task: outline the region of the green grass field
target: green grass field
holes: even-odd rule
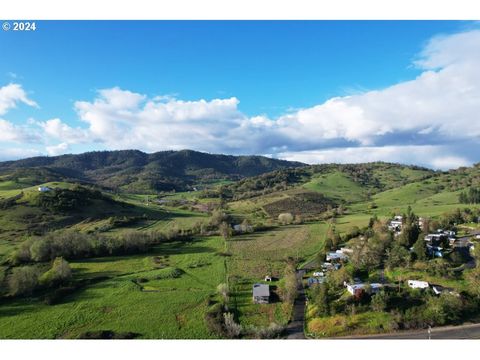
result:
[[[368,191],[357,183],[351,180],[346,174],[339,172],[334,172],[326,174],[314,176],[311,180],[304,185],[305,188],[312,191],[316,191],[321,193],[328,197],[338,201],[345,201],[351,203],[361,201],[366,199]]]
[[[152,253],[145,255],[91,259],[87,261],[76,261],[71,263],[76,279],[83,279],[104,276],[109,277],[70,295],[57,305],[46,305],[39,299],[5,301],[0,308],[0,338],[74,338],[87,331],[109,330],[120,333],[125,332],[137,333],[140,338],[215,338],[205,326],[204,317],[209,297],[215,294],[217,285],[225,281],[225,269],[224,258],[216,254],[224,247],[222,238],[212,237],[197,240],[191,243],[170,243],[157,246]],[[169,278],[157,279],[166,271],[153,261],[156,256],[161,257],[161,266],[179,269],[183,272],[178,278]],[[142,277],[148,280],[140,286],[131,281]]]
[[[215,296],[218,284],[227,282],[231,290],[230,299],[240,323],[245,326],[267,326],[273,322],[285,325],[289,321],[292,308],[281,301],[280,290],[288,258],[294,258],[301,264],[312,260],[323,246],[326,233],[330,225],[322,220],[322,213],[309,213],[311,222],[277,227],[264,206],[307,193],[317,192],[345,206],[346,213],[335,218],[335,227],[342,235],[354,226],[365,227],[373,214],[385,220],[392,214],[405,213],[409,204],[418,216],[436,217],[459,207],[478,207],[458,203],[459,190],[454,190],[446,185],[461,178],[457,174],[423,180],[428,171],[390,166],[387,170],[371,170],[381,185],[376,188],[371,183],[363,184],[344,172],[315,173],[307,182],[283,191],[267,192],[263,195],[227,203],[225,209],[236,224],[247,218],[254,224],[274,224],[269,230],[233,236],[226,241],[217,236],[197,237],[189,243],[176,242],[159,245],[147,254],[108,257],[71,261],[74,278],[77,282],[92,281],[53,305],[45,304],[41,292],[28,299],[3,299],[0,305],[0,338],[75,338],[86,332],[108,330],[118,333],[135,332],[139,338],[216,338],[209,331],[204,320],[209,300]],[[220,203],[220,199],[203,199],[197,191],[167,194],[163,198],[172,202],[159,203],[154,194],[104,193],[123,205],[117,206],[108,201],[96,200],[84,209],[76,209],[74,213],[52,213],[35,205],[38,195],[37,184],[32,184],[28,179],[4,180],[0,177],[0,200],[24,193],[23,197],[6,210],[0,210],[0,261],[4,259],[36,225],[47,230],[59,227],[116,237],[126,231],[168,231],[174,228],[187,230],[202,222],[208,222],[211,215],[194,204]],[[390,329],[391,319],[388,314],[369,312],[349,316],[341,315],[324,318],[309,318],[308,330],[317,337],[377,332]],[[385,275],[393,282],[407,277],[421,278],[462,291],[467,286],[464,280],[448,280],[426,275],[424,271],[397,269]],[[263,280],[267,274],[279,280],[271,282],[273,293],[272,304],[258,305],[252,303],[252,285]],[[115,217],[132,217],[136,220],[118,227],[108,227]],[[75,185],[64,182],[52,182],[43,184],[50,187],[68,188]],[[231,182],[215,180],[204,186],[213,187]]]
[[[278,279],[283,278],[287,258],[308,259],[315,255],[322,246],[327,225],[323,223],[314,223],[310,224],[284,226],[268,231],[236,236],[227,242],[227,250],[231,255],[227,261],[229,284],[232,289],[232,301],[239,314],[239,321],[243,325],[267,326],[273,322],[287,324],[291,314],[291,307],[278,299],[278,282],[268,283],[276,288],[273,303],[260,305],[252,303],[252,287],[254,283],[262,282],[266,274]]]

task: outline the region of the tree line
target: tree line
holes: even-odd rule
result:
[[[462,191],[459,195],[459,201],[460,203],[469,204],[476,204],[480,203],[480,189],[478,188],[471,187],[466,191]]]
[[[24,263],[49,261],[61,256],[66,259],[74,259],[118,255],[125,255],[146,252],[151,246],[166,241],[181,240],[190,237],[179,232],[133,232],[135,231],[125,232],[118,236],[107,236],[100,234],[86,234],[69,230],[71,231],[61,231],[49,233],[43,236],[37,236],[31,237],[21,243],[18,249],[11,254],[10,258],[10,262],[15,265]]]

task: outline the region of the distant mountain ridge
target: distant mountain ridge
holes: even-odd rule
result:
[[[191,189],[195,184],[223,180],[237,180],[247,177],[255,176],[281,169],[305,166],[303,163],[269,158],[261,156],[239,156],[210,154],[190,150],[172,151],[165,151],[148,154],[138,150],[121,150],[119,151],[98,151],[79,154],[71,154],[52,157],[36,157],[12,161],[0,162],[0,173],[17,178],[33,178],[38,177],[38,182],[57,180],[70,180],[93,183],[104,187],[133,192],[183,190]]]

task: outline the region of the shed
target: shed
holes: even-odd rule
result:
[[[259,304],[264,304],[269,303],[270,295],[269,285],[263,284],[258,284],[258,283],[253,285],[253,302]]]

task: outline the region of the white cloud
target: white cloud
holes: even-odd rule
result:
[[[35,107],[39,106],[32,100],[28,98],[25,92],[20,84],[11,83],[0,88],[0,115],[4,115],[11,109],[16,107],[18,103],[23,103],[30,106]]]
[[[48,155],[53,156],[59,155],[61,154],[65,154],[65,152],[69,149],[69,145],[66,143],[59,143],[61,144],[51,146],[47,146],[46,148]]]
[[[22,133],[21,130],[14,126],[12,123],[2,119],[0,119],[0,141],[14,141],[18,140],[22,137]]]
[[[473,30],[454,34],[437,36],[431,39],[421,52],[419,58],[414,62],[418,67],[424,69],[438,69],[467,62],[473,59],[478,59],[480,56],[480,48],[478,42],[480,35],[480,30]]]
[[[245,116],[237,110],[238,101],[236,98],[192,101],[182,101],[170,97],[149,99],[144,95],[122,90],[118,88],[100,90],[99,97],[92,102],[80,101],[74,104],[81,120],[88,124],[88,130],[92,138],[107,144],[111,148],[115,149],[126,148],[139,148],[147,150],[194,148],[201,150],[218,150],[219,142],[223,142],[230,129],[240,126]],[[55,127],[63,128],[64,124],[55,121]],[[65,136],[70,139],[71,135]]]
[[[188,148],[214,152],[243,153],[271,153],[305,151],[313,151],[334,146],[360,147],[405,144],[420,145],[438,142],[439,137],[446,143],[467,139],[476,141],[480,135],[480,123],[476,117],[480,110],[480,74],[477,70],[480,65],[480,31],[472,31],[464,33],[435,38],[429,42],[415,64],[425,70],[416,79],[397,84],[384,89],[331,99],[320,105],[298,110],[273,119],[263,115],[248,117],[238,110],[239,99],[235,98],[191,101],[182,101],[169,96],[150,99],[145,95],[117,88],[100,90],[97,98],[92,101],[79,101],[74,104],[81,120],[86,123],[90,139],[103,143],[110,149],[138,148],[148,151]],[[47,134],[71,143],[82,141],[88,136],[80,128],[73,129],[56,118],[45,123],[44,128]]]
[[[423,145],[407,145],[405,146],[359,147],[336,148],[321,150],[285,153],[278,154],[278,157],[286,160],[303,162],[311,164],[328,163],[359,163],[380,161],[422,165],[431,168],[445,170],[469,165],[469,161],[461,156],[445,156],[453,150],[445,146]]]
[[[43,122],[37,122],[37,126],[38,125],[43,128],[45,135],[57,139],[61,139],[65,140],[69,143],[74,143],[89,142],[89,133],[85,129],[77,128],[73,128],[64,123],[58,118],[54,118]]]
[[[0,142],[19,142],[26,143],[38,140],[38,136],[34,133],[32,133],[28,127],[24,126],[18,126],[4,119],[0,119]]]
[[[56,118],[38,124],[49,144],[54,141],[60,145],[48,145],[51,154],[69,150],[69,145],[101,143],[103,148],[112,149],[137,148],[146,151],[189,148],[202,151],[238,154],[268,154],[309,162],[351,162],[380,160],[422,164],[438,168],[462,166],[477,160],[479,155],[480,123],[477,118],[480,109],[480,30],[432,38],[413,64],[422,72],[414,79],[379,90],[352,93],[348,96],[332,98],[321,104],[308,108],[294,110],[274,119],[262,114],[250,117],[239,111],[239,100],[235,97],[220,99],[184,101],[170,95],[153,97],[115,87],[98,91],[98,96],[90,101],[77,101],[74,106],[81,123],[75,126],[67,124]],[[27,98],[21,86],[12,84],[0,89],[8,89],[0,99],[0,114],[22,102],[32,106],[37,105]],[[22,137],[14,133],[25,130],[3,121],[4,137],[11,140]]]
[[[37,156],[41,155],[41,151],[40,151],[33,149],[22,148],[16,147],[10,147],[8,148],[4,148],[0,150],[0,161],[13,160],[30,157]]]
[[[466,159],[458,156],[440,155],[431,159],[430,163],[433,168],[444,169],[450,169],[457,168],[462,166],[466,166],[470,165],[470,162]]]

